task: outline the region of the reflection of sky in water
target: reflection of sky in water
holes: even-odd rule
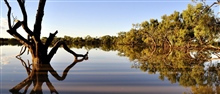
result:
[[[5,46],[0,46],[0,68],[1,70],[3,66],[9,64],[12,58],[14,58],[16,54],[15,53],[14,51],[16,51],[15,49],[19,47]],[[18,51],[20,50],[16,50]]]
[[[186,93],[188,90],[187,88],[179,86],[178,84],[170,84],[170,81],[165,80],[163,81],[159,80],[158,74],[151,75],[146,72],[143,72],[138,69],[131,69],[132,63],[125,57],[121,57],[117,56],[117,52],[106,52],[94,49],[89,51],[89,60],[81,62],[77,64],[70,70],[65,80],[63,81],[58,81],[53,77],[49,73],[49,78],[52,83],[56,89],[60,94],[101,94],[113,94],[111,93],[120,94],[120,93],[127,94],[144,94],[148,93],[153,94],[151,93],[159,94],[157,93],[165,94],[165,93],[169,94],[173,93],[174,94],[181,94],[185,91]],[[9,60],[11,64],[4,65],[1,71],[1,94],[9,93],[8,89],[10,89],[22,81],[28,76],[25,70],[18,59],[12,58]],[[72,63],[73,57],[72,55],[66,52],[62,49],[59,50],[52,60],[51,63],[54,69],[61,75],[64,69],[71,63]],[[3,54],[6,56],[16,55],[20,51],[20,47],[3,46],[3,48],[8,50],[7,51],[3,50]],[[83,54],[87,51],[83,49],[72,49],[75,51]],[[44,93],[50,93],[48,88],[44,83],[43,88]],[[26,55],[22,57],[27,58]],[[28,88],[32,90],[32,87]],[[28,59],[23,59],[26,61]]]
[[[9,56],[0,55],[1,59],[1,65],[4,65],[9,64],[9,60],[13,57]]]

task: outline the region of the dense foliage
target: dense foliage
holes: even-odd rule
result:
[[[219,54],[220,50],[206,50],[201,48],[199,49],[186,49],[182,48],[170,50],[167,50],[163,48],[159,47],[155,50],[150,48],[144,48],[134,47],[124,46],[120,46],[116,49],[118,50],[118,55],[121,56],[127,57],[129,60],[133,62],[131,68],[140,69],[140,70],[149,74],[159,74],[159,75],[158,79],[165,80],[169,80],[171,84],[172,83],[177,83],[182,86],[191,88],[191,91],[185,93],[194,94],[219,94],[220,92],[220,82],[219,84],[220,78],[220,71]],[[214,55],[218,56],[218,58],[213,58]]]
[[[151,19],[148,21],[144,21],[141,23],[133,24],[133,26],[129,31],[125,32],[119,32],[117,36],[113,36],[107,35],[95,38],[90,36],[89,35],[83,38],[81,37],[77,37],[65,36],[62,38],[56,37],[54,43],[59,40],[65,40],[68,45],[72,45],[74,47],[81,47],[87,45],[92,45],[98,47],[104,44],[107,45],[136,45],[167,47],[192,47],[204,45],[213,45],[218,43],[218,41],[220,26],[219,24],[217,24],[218,20],[215,16],[214,12],[210,9],[208,9],[209,5],[204,5],[204,3],[195,3],[194,5],[190,4],[188,5],[186,9],[181,12],[175,11],[171,14],[169,15],[165,15],[161,16],[160,22],[158,19]],[[46,37],[43,37],[42,40],[46,42]]]
[[[143,43],[149,45],[164,46],[168,45],[169,46],[188,46],[207,45],[211,45],[215,43],[218,38],[219,30],[219,24],[216,24],[217,20],[212,10],[210,9],[206,9],[207,6],[203,5],[203,3],[199,3],[194,6],[190,4],[188,5],[187,9],[181,12],[173,11],[175,12],[169,15],[163,15],[161,18],[161,22],[156,19],[150,19],[150,21],[145,21],[140,24],[135,24],[133,28],[128,32],[120,32],[118,35],[119,40],[118,43],[121,44],[134,44]],[[202,11],[205,10],[207,11]]]
[[[75,44],[80,45],[78,44],[97,45],[105,44],[110,45],[138,45],[166,47],[192,47],[204,45],[212,45],[218,42],[218,41],[220,26],[219,24],[217,24],[218,20],[215,16],[214,12],[210,9],[207,9],[208,5],[204,5],[203,3],[198,3],[194,5],[190,4],[189,4],[186,9],[181,12],[173,11],[175,12],[169,15],[164,15],[161,17],[161,21],[158,21],[158,19],[150,19],[149,21],[145,21],[140,24],[139,23],[135,24],[133,24],[133,26],[130,31],[124,32],[120,32],[119,31],[118,36],[112,36],[106,35],[98,38],[94,38],[90,36],[89,35],[84,38],[79,37],[73,38],[72,38],[68,36],[64,36],[64,40],[68,43],[71,44]]]

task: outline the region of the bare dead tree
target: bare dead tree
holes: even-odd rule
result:
[[[50,66],[50,62],[53,57],[57,51],[60,46],[61,48],[61,45],[64,49],[75,57],[75,60],[79,60],[76,58],[81,57],[82,57],[82,60],[84,60],[88,58],[88,52],[85,54],[78,54],[71,50],[63,41],[59,41],[54,45],[50,51],[48,51],[48,49],[57,33],[59,32],[57,31],[53,32],[55,33],[50,33],[50,34],[45,43],[42,42],[40,38],[41,38],[41,30],[42,26],[41,26],[44,14],[44,9],[46,2],[46,0],[39,0],[38,8],[37,10],[35,22],[33,30],[30,30],[27,23],[28,21],[28,16],[26,12],[25,3],[26,0],[17,0],[18,3],[23,16],[23,20],[17,20],[12,26],[11,21],[11,7],[8,1],[6,0],[4,0],[5,3],[8,8],[7,19],[8,17],[8,28],[10,28],[6,31],[15,38],[22,44],[24,45],[24,49],[22,49],[17,57],[19,57],[28,49],[32,57],[32,70],[30,73],[28,78],[23,81],[26,82],[30,83],[30,79],[34,79],[34,88],[32,91],[34,92],[39,91],[41,90],[40,86],[42,86],[42,80],[44,76],[46,77],[47,74],[49,72],[52,74],[55,72],[52,70],[45,70],[45,65]],[[17,32],[17,29],[20,27],[24,28],[23,29],[27,34],[27,38],[24,37]],[[54,75],[54,76],[59,78],[58,81],[63,79],[62,77],[60,78],[57,75]],[[46,74],[46,75],[40,75],[41,72],[45,72]],[[47,79],[46,78],[44,80],[45,83]],[[50,83],[48,83],[46,84],[50,85]]]

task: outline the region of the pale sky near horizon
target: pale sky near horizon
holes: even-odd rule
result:
[[[160,20],[161,16],[165,14],[169,15],[175,11],[181,12],[186,9],[188,4],[193,2],[190,0],[47,0],[43,21],[42,28],[42,36],[48,37],[50,33],[54,33],[57,29],[58,31],[57,37],[62,37],[65,35],[76,37],[78,36],[83,37],[89,35],[93,37],[98,37],[106,35],[111,35],[115,36],[118,32],[123,31],[129,31],[132,27],[132,23],[140,23],[144,21],[149,20],[152,18]],[[8,38],[12,38],[6,31],[7,27],[7,8],[3,0],[1,0],[0,11],[0,21],[1,19],[0,28],[0,37]],[[37,9],[38,4],[38,0],[26,0],[26,9],[28,14],[28,18],[29,28],[33,30],[33,25],[35,20],[35,16]],[[22,15],[19,8],[16,0],[8,0],[12,8],[12,12],[15,17],[16,15],[18,19],[22,20]],[[209,5],[217,0],[206,0]],[[22,32],[22,35],[26,36],[25,32],[20,29],[17,31]],[[219,10],[219,6],[217,7],[213,7],[214,10],[217,11]]]

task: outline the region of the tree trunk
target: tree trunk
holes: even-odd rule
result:
[[[20,8],[23,15],[23,21],[18,20],[15,24],[16,25],[11,25],[11,7],[7,0],[4,0],[8,9],[8,15],[7,13],[8,19],[8,28],[10,28],[6,31],[15,38],[22,44],[24,45],[25,49],[22,48],[20,53],[16,56],[22,63],[26,69],[29,76],[23,81],[10,90],[11,92],[18,93],[19,90],[26,86],[25,93],[33,81],[34,87],[31,92],[32,93],[41,94],[42,92],[42,84],[45,82],[50,89],[52,94],[52,92],[58,93],[50,82],[48,78],[48,72],[49,72],[58,80],[64,80],[69,70],[78,62],[80,62],[87,59],[88,57],[88,52],[84,55],[75,53],[75,52],[68,48],[65,42],[59,41],[52,48],[48,53],[48,49],[52,42],[58,31],[54,33],[50,33],[50,34],[45,43],[44,43],[40,40],[41,36],[41,25],[44,13],[44,7],[46,3],[46,0],[39,0],[39,2],[38,9],[36,14],[36,18],[33,31],[30,30],[27,23],[28,19],[25,7],[25,0],[17,0],[18,3]],[[68,52],[73,55],[74,55],[75,59],[73,63],[64,70],[62,77],[59,76],[55,70],[51,67],[50,62],[52,58],[57,51],[60,46],[61,48],[61,46]],[[25,66],[27,65],[20,57],[26,50],[27,47],[30,53],[31,53],[32,59],[32,68],[31,70],[30,66]],[[25,38],[17,32],[17,28],[22,27],[27,34],[27,38]],[[82,59],[78,59],[78,57],[82,57]]]

